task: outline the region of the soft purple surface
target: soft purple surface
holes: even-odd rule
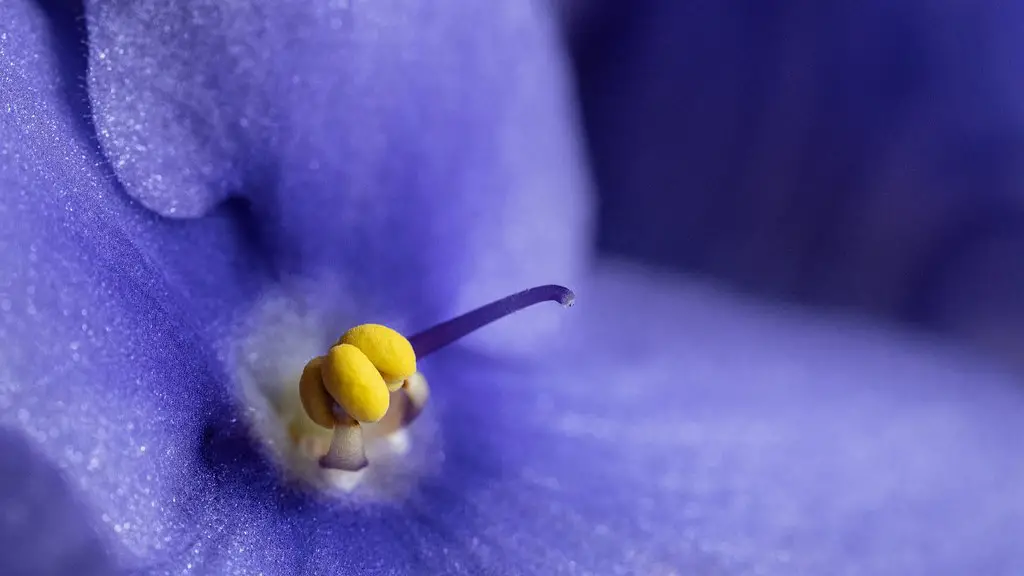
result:
[[[0,409],[3,470],[21,470],[34,483],[4,472],[0,502],[30,502],[34,514],[4,514],[0,559],[9,573],[83,558],[103,574],[106,561],[146,573],[424,573],[1010,574],[1024,566],[1024,461],[1019,457],[1024,387],[941,346],[858,325],[762,307],[638,270],[602,267],[586,282],[572,311],[542,309],[530,318],[568,315],[563,354],[530,367],[455,350],[425,365],[437,394],[431,408],[441,424],[444,466],[400,506],[345,506],[286,490],[251,444],[233,396],[234,378],[220,348],[235,315],[285,273],[350,280],[349,296],[413,325],[538,280],[574,283],[585,268],[586,216],[575,215],[584,189],[563,96],[547,84],[561,78],[544,14],[520,13],[520,2],[474,9],[453,4],[400,19],[391,3],[356,3],[341,31],[330,33],[325,1],[270,10],[272,23],[315,22],[314,32],[299,39],[257,33],[262,21],[227,2],[186,28],[143,32],[125,13],[90,4],[89,98],[103,136],[93,140],[74,86],[82,79],[65,21],[20,0],[0,5]],[[189,72],[211,73],[224,46],[238,46],[247,65],[211,83],[186,81]],[[490,344],[508,343],[523,332],[524,322],[493,331]],[[352,73],[352,85],[322,73],[335,57]],[[210,201],[236,192],[249,200],[211,209]],[[288,89],[289,62],[307,85]],[[172,207],[202,219],[160,219]],[[153,84],[156,69],[182,82]],[[235,132],[240,118],[250,118],[253,133]]]
[[[419,300],[447,311],[454,295],[468,303],[503,296],[513,284],[571,283],[577,278],[587,237],[579,233],[587,220],[583,169],[569,107],[568,87],[555,46],[555,28],[526,3],[474,4],[452,1],[444,8],[413,7],[394,1],[269,3],[188,0],[169,9],[163,0],[128,2],[86,1],[89,30],[89,91],[101,143],[127,193],[164,216],[196,216],[229,194],[247,199],[278,267],[293,272],[343,270],[353,292],[388,302]]]
[[[723,277],[749,290],[816,304],[847,306],[885,316],[924,322],[999,348],[1019,361],[1024,339],[1024,265],[1024,100],[1021,96],[1024,65],[1024,2],[991,0],[968,2],[885,0],[760,3],[743,0],[700,2],[566,0],[575,10],[573,45],[595,179],[604,196],[598,216],[606,249]]]

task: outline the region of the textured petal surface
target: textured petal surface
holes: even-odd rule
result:
[[[161,220],[130,201],[104,167],[104,161],[86,132],[87,122],[75,70],[74,18],[47,18],[47,12],[17,1],[0,6],[1,100],[0,125],[0,313],[0,421],[30,440],[33,450],[55,464],[72,485],[69,492],[83,494],[87,509],[119,559],[129,565],[159,563],[162,553],[176,557],[202,534],[191,515],[214,505],[216,480],[204,460],[204,438],[214,414],[222,414],[232,401],[226,378],[211,343],[226,326],[236,304],[245,302],[263,276],[260,257],[242,246],[244,235],[226,209],[203,222],[184,223]],[[53,506],[62,505],[58,490],[54,490]],[[50,513],[40,508],[41,522]],[[17,481],[3,489],[18,489]]]
[[[279,267],[287,271],[344,273],[349,288],[366,299],[411,301],[458,295],[432,304],[442,311],[417,318],[422,323],[536,283],[577,281],[589,237],[584,233],[589,207],[555,27],[542,3],[511,1],[483,4],[450,1],[424,6],[402,1],[252,2],[213,0],[119,2],[88,0],[90,93],[101,143],[128,194],[162,215],[199,216],[230,195],[247,199]],[[518,324],[536,330],[542,322],[528,314]],[[509,346],[528,339],[507,337],[502,344]]]

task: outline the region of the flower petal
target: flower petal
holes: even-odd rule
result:
[[[451,423],[446,440],[446,486],[426,487],[428,514],[469,547],[477,571],[739,574],[826,574],[841,571],[870,574],[1011,573],[1024,559],[1016,541],[1024,526],[1024,463],[1019,456],[1024,390],[1020,380],[932,341],[839,319],[824,319],[724,296],[709,287],[619,266],[605,269],[574,310],[573,336],[557,365],[526,372],[474,366],[468,359],[451,359],[454,372],[431,372],[442,421]],[[458,490],[463,501],[458,513],[445,513],[447,491]]]
[[[0,510],[4,511],[0,524],[0,542],[4,547],[0,557],[0,567],[4,574],[77,574],[103,576],[118,573],[92,525],[92,520],[82,507],[57,470],[33,452],[26,442],[16,434],[5,430],[0,430]]]
[[[127,566],[158,561],[161,554],[180,552],[199,536],[196,522],[215,498],[214,479],[203,459],[207,436],[218,430],[212,416],[231,413],[235,401],[212,342],[219,340],[238,305],[243,305],[268,278],[257,255],[239,232],[236,215],[228,208],[202,222],[178,223],[161,220],[129,200],[105,170],[104,161],[87,131],[73,74],[60,73],[74,69],[77,45],[60,41],[74,24],[73,13],[47,12],[28,2],[7,2],[0,6],[0,21],[7,23],[0,37],[3,112],[0,116],[0,272],[0,422],[32,440],[33,449],[56,464],[85,498],[106,538],[119,542],[114,556]],[[253,264],[240,270],[237,261]]]
[[[417,301],[423,316],[404,320],[418,326],[530,285],[554,282],[571,284],[579,278],[588,240],[586,182],[553,23],[543,4],[512,1],[483,5],[449,2],[420,8],[394,1],[229,2],[210,0],[124,2],[87,0],[90,55],[89,86],[101,143],[129,195],[164,216],[199,216],[230,196],[246,197],[282,271],[303,274],[333,272],[364,300],[377,299],[388,312]],[[506,336],[500,342],[512,346],[525,339]],[[510,325],[483,334],[514,333]],[[518,326],[538,325],[536,314]]]

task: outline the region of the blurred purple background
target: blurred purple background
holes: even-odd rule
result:
[[[708,275],[743,291],[803,303],[847,309],[954,333],[1016,362],[1024,341],[1024,200],[1020,183],[1024,174],[1024,17],[1019,3],[971,2],[678,2],[643,0],[635,2],[563,2],[564,11],[594,174],[600,195],[600,244],[605,251],[664,266]]]

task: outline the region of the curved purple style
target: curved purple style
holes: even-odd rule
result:
[[[422,358],[464,337],[474,331],[516,312],[539,303],[548,301],[557,302],[565,307],[571,307],[575,300],[575,294],[565,287],[554,285],[545,285],[527,289],[497,300],[427,329],[408,338],[418,358]]]
[[[0,572],[7,574],[578,574],[1014,574],[1024,565],[1024,464],[1018,440],[1024,432],[1024,390],[1018,377],[939,341],[862,322],[758,303],[688,279],[591,259],[590,190],[557,26],[545,2],[478,2],[154,0],[88,0],[78,14],[66,2],[0,1],[0,506]],[[402,326],[421,326],[522,286],[556,282],[585,292],[587,304],[564,316],[558,357],[521,358],[501,350],[553,310],[540,306],[519,325],[496,324],[485,356],[454,346],[429,365],[438,463],[404,500],[383,504],[332,497],[287,485],[252,435],[232,346],[251,326],[252,309],[293,283],[313,287],[298,296],[313,317],[331,319],[396,318]],[[413,426],[411,451],[423,449]]]

